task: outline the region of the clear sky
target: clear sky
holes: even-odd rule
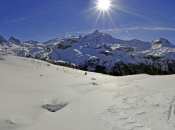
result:
[[[103,12],[99,16],[100,11],[97,7],[98,0],[1,0],[0,9],[0,34],[7,39],[11,36],[13,36],[23,41],[30,40],[36,40],[41,42],[49,40],[53,38],[60,37],[66,35],[84,35],[92,32],[95,30],[99,30],[103,32],[111,35],[116,38],[125,40],[136,39],[146,41],[150,41],[161,37],[168,39],[171,43],[175,44],[175,0],[113,0],[108,10]]]

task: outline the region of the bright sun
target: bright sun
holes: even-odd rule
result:
[[[111,4],[110,0],[98,0],[97,6],[99,9],[104,11],[109,9],[111,5]]]

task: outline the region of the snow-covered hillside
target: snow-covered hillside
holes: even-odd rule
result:
[[[26,57],[31,57],[44,60],[47,60],[53,63],[58,64],[70,66],[74,65],[81,69],[98,72],[114,75],[125,75],[146,73],[155,75],[156,74],[175,74],[175,45],[172,44],[167,40],[163,38],[158,39],[151,42],[145,42],[137,40],[125,41],[114,38],[107,34],[102,33],[98,31],[95,31],[91,34],[87,35],[83,37],[81,36],[77,37],[73,36],[58,38],[53,39],[44,43],[32,42],[33,41],[21,42],[19,40],[12,37],[7,41],[1,35],[0,40],[1,54],[9,54]]]
[[[13,56],[1,56],[0,61],[0,130],[175,130],[175,86],[174,88],[175,81],[175,75],[167,76],[157,76],[141,75],[117,77],[89,72],[85,76],[85,72],[71,68],[62,67],[53,65],[40,60]]]

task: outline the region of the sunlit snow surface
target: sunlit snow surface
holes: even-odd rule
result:
[[[175,75],[163,76],[159,76],[139,75],[131,76],[115,77],[89,72],[88,71],[86,76],[84,71],[59,66],[49,65],[48,63],[37,60],[30,59],[11,56],[3,56],[0,60],[0,130],[175,130],[175,86],[174,88],[175,81]]]

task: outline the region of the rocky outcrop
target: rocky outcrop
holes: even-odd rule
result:
[[[134,50],[134,48],[130,47],[122,46],[115,49],[117,49],[117,50],[125,52],[126,53],[135,51]]]
[[[103,54],[107,56],[114,56],[114,54],[112,52],[108,51],[100,51],[99,54]]]
[[[64,50],[68,48],[72,47],[72,44],[77,43],[77,40],[73,38],[72,39],[70,38],[63,40],[58,44],[58,49],[60,49]]]
[[[59,43],[58,45],[58,49],[60,49],[64,50],[68,48],[73,47],[69,44]]]

